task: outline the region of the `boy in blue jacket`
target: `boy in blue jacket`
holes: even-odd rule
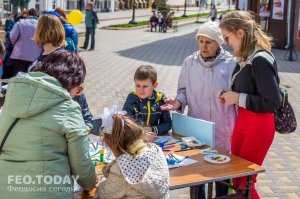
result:
[[[144,127],[145,130],[149,132],[153,132],[157,135],[161,135],[168,132],[171,128],[171,117],[169,111],[165,111],[161,110],[160,106],[163,105],[166,98],[164,94],[160,92],[154,91],[158,84],[157,79],[157,72],[152,66],[148,65],[141,65],[136,71],[134,76],[135,88],[136,90],[128,95],[123,108],[127,113],[127,115],[131,116],[137,122]]]

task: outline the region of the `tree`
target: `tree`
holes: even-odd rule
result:
[[[155,0],[157,7],[158,12],[160,12],[164,15],[166,15],[171,10],[170,5],[167,4],[167,0]]]

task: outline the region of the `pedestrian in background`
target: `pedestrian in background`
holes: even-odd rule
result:
[[[88,48],[89,40],[90,36],[91,38],[91,44],[89,50],[90,51],[94,50],[95,44],[95,30],[99,21],[98,16],[97,18],[97,13],[93,10],[93,6],[94,4],[90,2],[88,2],[86,8],[85,19],[85,23],[86,29],[84,45],[80,48],[82,48],[86,50]]]
[[[5,22],[5,32],[6,32],[5,36],[5,40],[4,44],[5,48],[5,57],[3,61],[3,78],[10,78],[12,75],[12,68],[11,61],[10,57],[13,49],[13,47],[12,43],[10,39],[10,33],[13,28],[13,27],[15,23],[14,18],[14,14],[12,13],[10,13],[7,18]]]
[[[212,4],[211,7],[209,14],[209,16],[211,19],[211,21],[215,21],[215,20],[217,17],[217,10],[214,4]]]
[[[34,61],[38,58],[42,51],[42,49],[33,39],[34,34],[37,26],[39,14],[39,10],[33,8],[28,11],[28,16],[26,19],[22,19],[16,23],[10,33],[10,37],[11,41],[14,46],[12,53],[10,57],[12,62],[12,75],[15,76],[19,72],[27,72],[28,68],[32,63]]]
[[[238,114],[232,137],[231,150],[232,154],[261,166],[273,141],[275,133],[274,112],[280,105],[279,79],[276,62],[271,50],[271,44],[272,38],[264,33],[249,12],[243,11],[235,11],[225,15],[220,23],[221,28],[225,42],[233,48],[233,55],[237,58],[238,62],[233,73],[231,91],[227,91],[220,97],[227,105],[236,105],[238,109]],[[244,190],[246,186],[246,177],[233,179],[234,186],[240,189]],[[255,188],[256,179],[257,175],[253,175],[251,198],[255,199],[259,199],[260,197]]]

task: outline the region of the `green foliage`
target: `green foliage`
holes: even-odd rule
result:
[[[128,24],[130,23],[126,24],[119,24],[107,26],[110,27],[125,28],[137,27],[142,26],[148,25],[149,21],[148,20],[146,21],[142,21],[138,22],[135,24]]]
[[[157,7],[157,11],[163,13],[161,14],[166,15],[169,11],[170,13],[171,8],[170,5],[167,4],[167,0],[155,0],[156,4],[158,5]]]
[[[163,13],[161,14],[165,15],[170,12],[171,8],[170,5],[164,5],[162,6],[158,6],[157,10],[159,11],[157,12]]]
[[[124,24],[119,24],[107,26],[107,27],[114,28],[126,28],[137,27],[144,26],[148,25],[149,21],[150,20],[146,20],[144,21],[140,21],[135,24],[128,24],[130,23]],[[174,20],[178,20],[177,21],[190,18],[197,18],[198,16],[198,14],[191,14],[193,15],[189,15],[186,17],[174,17]],[[201,13],[200,12],[199,17],[208,17],[209,14],[207,13]],[[224,14],[229,11],[221,11],[219,12],[217,13],[219,14]]]

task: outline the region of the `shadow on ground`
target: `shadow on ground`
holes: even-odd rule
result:
[[[293,52],[292,55],[293,56],[290,56],[289,51],[285,50],[275,49],[273,49],[273,52],[276,58],[277,63],[278,67],[278,71],[284,73],[300,73],[300,52],[298,51]],[[289,59],[290,58],[294,59],[294,61],[288,61]]]
[[[121,56],[129,58],[148,62],[161,65],[172,65],[181,66],[185,58],[193,52],[197,50],[198,48],[196,40],[194,38],[195,32],[183,35],[165,39],[160,40],[150,43],[136,47],[116,52]]]
[[[175,66],[181,66],[185,58],[191,54],[198,49],[198,45],[194,38],[195,33],[196,35],[196,30],[192,33],[165,39],[160,40],[132,48],[116,52],[121,56],[129,58],[148,62],[160,65]],[[288,61],[289,57],[289,52],[285,51],[287,50],[274,49],[273,52],[276,58],[277,63],[279,72],[288,73],[300,73],[300,52],[298,51],[293,53],[293,57],[298,59],[294,61]],[[232,50],[227,46],[222,46],[231,53]]]

